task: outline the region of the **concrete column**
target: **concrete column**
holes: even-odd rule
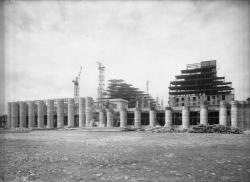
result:
[[[85,127],[86,125],[86,108],[85,103],[86,105],[85,100],[85,98],[80,97],[79,100],[79,127]]]
[[[156,124],[156,112],[154,110],[150,110],[149,112],[150,126],[154,127]]]
[[[165,111],[165,127],[172,127],[172,111],[170,107],[167,107]]]
[[[20,128],[26,127],[26,103],[22,101],[20,103],[19,101],[19,106],[20,120]]]
[[[227,124],[227,112],[226,103],[223,101],[220,102],[219,117],[219,124],[222,125],[226,126]]]
[[[7,122],[5,127],[8,128],[12,127],[11,126],[11,104],[9,101],[7,104]]]
[[[250,102],[248,102],[247,104],[246,102],[245,109],[245,129],[248,130],[250,129]]]
[[[248,118],[245,118],[245,111],[247,104],[245,101],[242,101],[238,106],[238,128],[243,129],[241,130],[245,129],[246,119]]]
[[[100,126],[104,127],[105,125],[105,119],[104,110],[100,110],[99,115],[99,120]]]
[[[28,125],[29,123],[28,127],[30,128],[33,128],[35,124],[35,105],[34,101],[29,101],[28,104]]]
[[[74,127],[74,109],[75,103],[73,98],[69,98],[68,101],[68,127]]]
[[[184,129],[188,129],[189,127],[190,120],[189,113],[189,108],[187,106],[183,106],[182,113],[182,128]]]
[[[110,109],[107,109],[107,127],[113,127],[113,114]]]
[[[92,114],[93,110],[93,99],[90,97],[86,97],[86,125],[89,126],[90,124],[90,122],[93,118],[93,112]]]
[[[127,111],[125,109],[121,109],[123,110],[120,110],[120,127],[124,127],[123,128],[127,126]]]
[[[54,120],[54,100],[47,100],[47,128],[53,128],[54,124],[53,122]]]
[[[134,111],[134,124],[135,128],[141,128],[141,111],[137,109]]]
[[[57,128],[61,128],[64,127],[64,100],[62,99],[57,99]]]
[[[200,109],[200,124],[204,125],[208,125],[208,113],[207,106],[205,104],[201,104]]]
[[[38,128],[44,128],[44,117],[45,113],[43,112],[45,112],[44,109],[45,104],[44,106],[44,101],[40,100],[37,102],[37,107],[38,121]]]
[[[16,102],[12,102],[11,105],[11,128],[16,128],[18,123],[18,106]]]
[[[238,117],[239,113],[238,106],[238,102],[236,101],[232,101],[231,104],[231,127],[237,128],[238,126],[239,119]]]

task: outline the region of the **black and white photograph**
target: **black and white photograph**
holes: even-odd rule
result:
[[[245,0],[29,0],[0,0],[0,182],[178,182],[250,182],[250,1]]]

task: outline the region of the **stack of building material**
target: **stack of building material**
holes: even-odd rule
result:
[[[239,134],[243,133],[240,129],[236,128],[227,127],[223,125],[214,124],[216,125],[200,125],[192,127],[188,132],[191,133],[226,133]]]
[[[175,132],[179,132],[177,130],[171,127],[164,127],[160,126],[157,126],[153,127],[148,127],[144,130],[148,132],[160,133],[164,133]]]

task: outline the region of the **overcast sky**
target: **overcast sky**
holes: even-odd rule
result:
[[[243,100],[250,96],[250,67],[249,54],[250,30],[249,19],[250,15],[249,3],[244,1],[127,1],[29,1],[15,1],[5,2],[5,77],[6,101],[40,99],[67,97],[73,97],[73,85],[72,81],[79,71],[81,65],[83,68],[80,83],[80,96],[88,96],[97,97],[98,73],[96,61],[102,62],[106,66],[105,79],[123,79],[142,90],[146,90],[146,80],[150,80],[149,91],[154,97],[163,98],[166,105],[168,94],[169,82],[175,79],[175,75],[180,74],[180,70],[186,68],[186,64],[215,59],[217,60],[218,76],[225,76],[227,81],[232,81],[235,92],[236,99]]]

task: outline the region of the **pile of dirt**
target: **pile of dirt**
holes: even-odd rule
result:
[[[9,131],[9,132],[14,133],[27,133],[31,131],[33,129],[29,128],[11,128]]]
[[[200,125],[192,127],[188,132],[191,133],[226,133],[231,134],[229,133],[236,134],[241,134],[244,132],[238,128],[233,128],[217,124],[213,124],[215,125]]]
[[[177,133],[186,132],[187,130],[172,128],[174,127],[167,127],[157,126],[153,127],[149,126],[150,127],[146,127],[145,130],[145,131],[149,132],[158,133],[175,133],[173,132]]]

